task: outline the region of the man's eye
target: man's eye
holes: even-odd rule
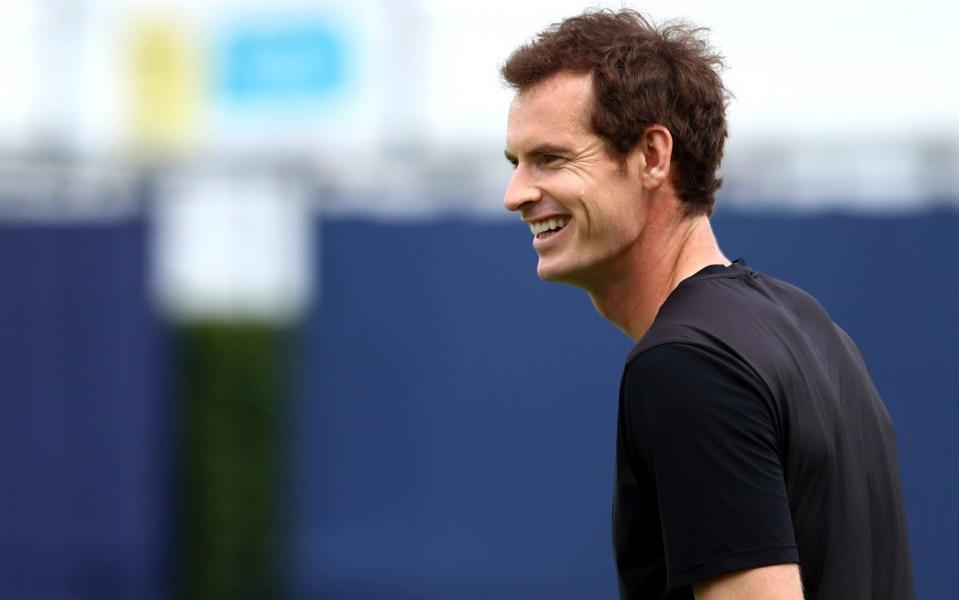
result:
[[[547,154],[542,156],[542,164],[549,166],[550,165],[554,165],[559,163],[564,160],[562,156],[554,155]]]

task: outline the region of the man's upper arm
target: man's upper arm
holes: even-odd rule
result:
[[[696,600],[803,600],[803,593],[798,565],[793,563],[762,567],[728,574],[694,585],[693,589]]]
[[[708,349],[671,342],[648,350],[627,366],[624,382],[626,421],[636,463],[651,472],[661,528],[669,589],[711,580],[726,574],[753,571],[762,576],[765,567],[799,562],[780,454],[777,427],[768,390],[755,376]]]

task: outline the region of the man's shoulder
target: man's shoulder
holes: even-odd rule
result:
[[[647,350],[663,344],[678,343],[705,347],[721,355],[736,355],[731,346],[737,339],[751,346],[764,344],[769,332],[775,330],[796,332],[804,326],[832,328],[834,324],[822,306],[811,294],[796,286],[742,265],[737,269],[689,279],[682,282],[663,304],[649,330],[638,342],[627,357],[627,364]]]
[[[626,366],[621,386],[621,409],[628,419],[639,415],[647,427],[668,425],[675,434],[695,434],[699,429],[722,425],[733,432],[744,421],[760,418],[767,422],[774,422],[771,396],[765,385],[746,367],[734,359],[707,346],[668,341],[645,350],[635,356]]]
[[[634,349],[625,365],[621,391],[629,395],[676,397],[694,398],[713,395],[719,387],[727,388],[730,382],[746,382],[751,386],[758,382],[748,368],[735,358],[708,344],[680,341],[665,341],[652,346]]]

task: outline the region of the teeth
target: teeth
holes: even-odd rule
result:
[[[561,218],[556,218],[529,224],[531,232],[535,235],[551,230],[561,229],[563,227],[570,221],[571,217],[559,217]]]

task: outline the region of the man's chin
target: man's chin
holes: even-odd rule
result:
[[[552,265],[540,258],[537,268],[537,274],[539,278],[545,281],[555,281],[559,274],[554,265]]]
[[[537,267],[537,274],[542,280],[546,281],[576,285],[576,279],[572,270],[567,266],[557,264],[553,261],[545,262],[541,259]]]

